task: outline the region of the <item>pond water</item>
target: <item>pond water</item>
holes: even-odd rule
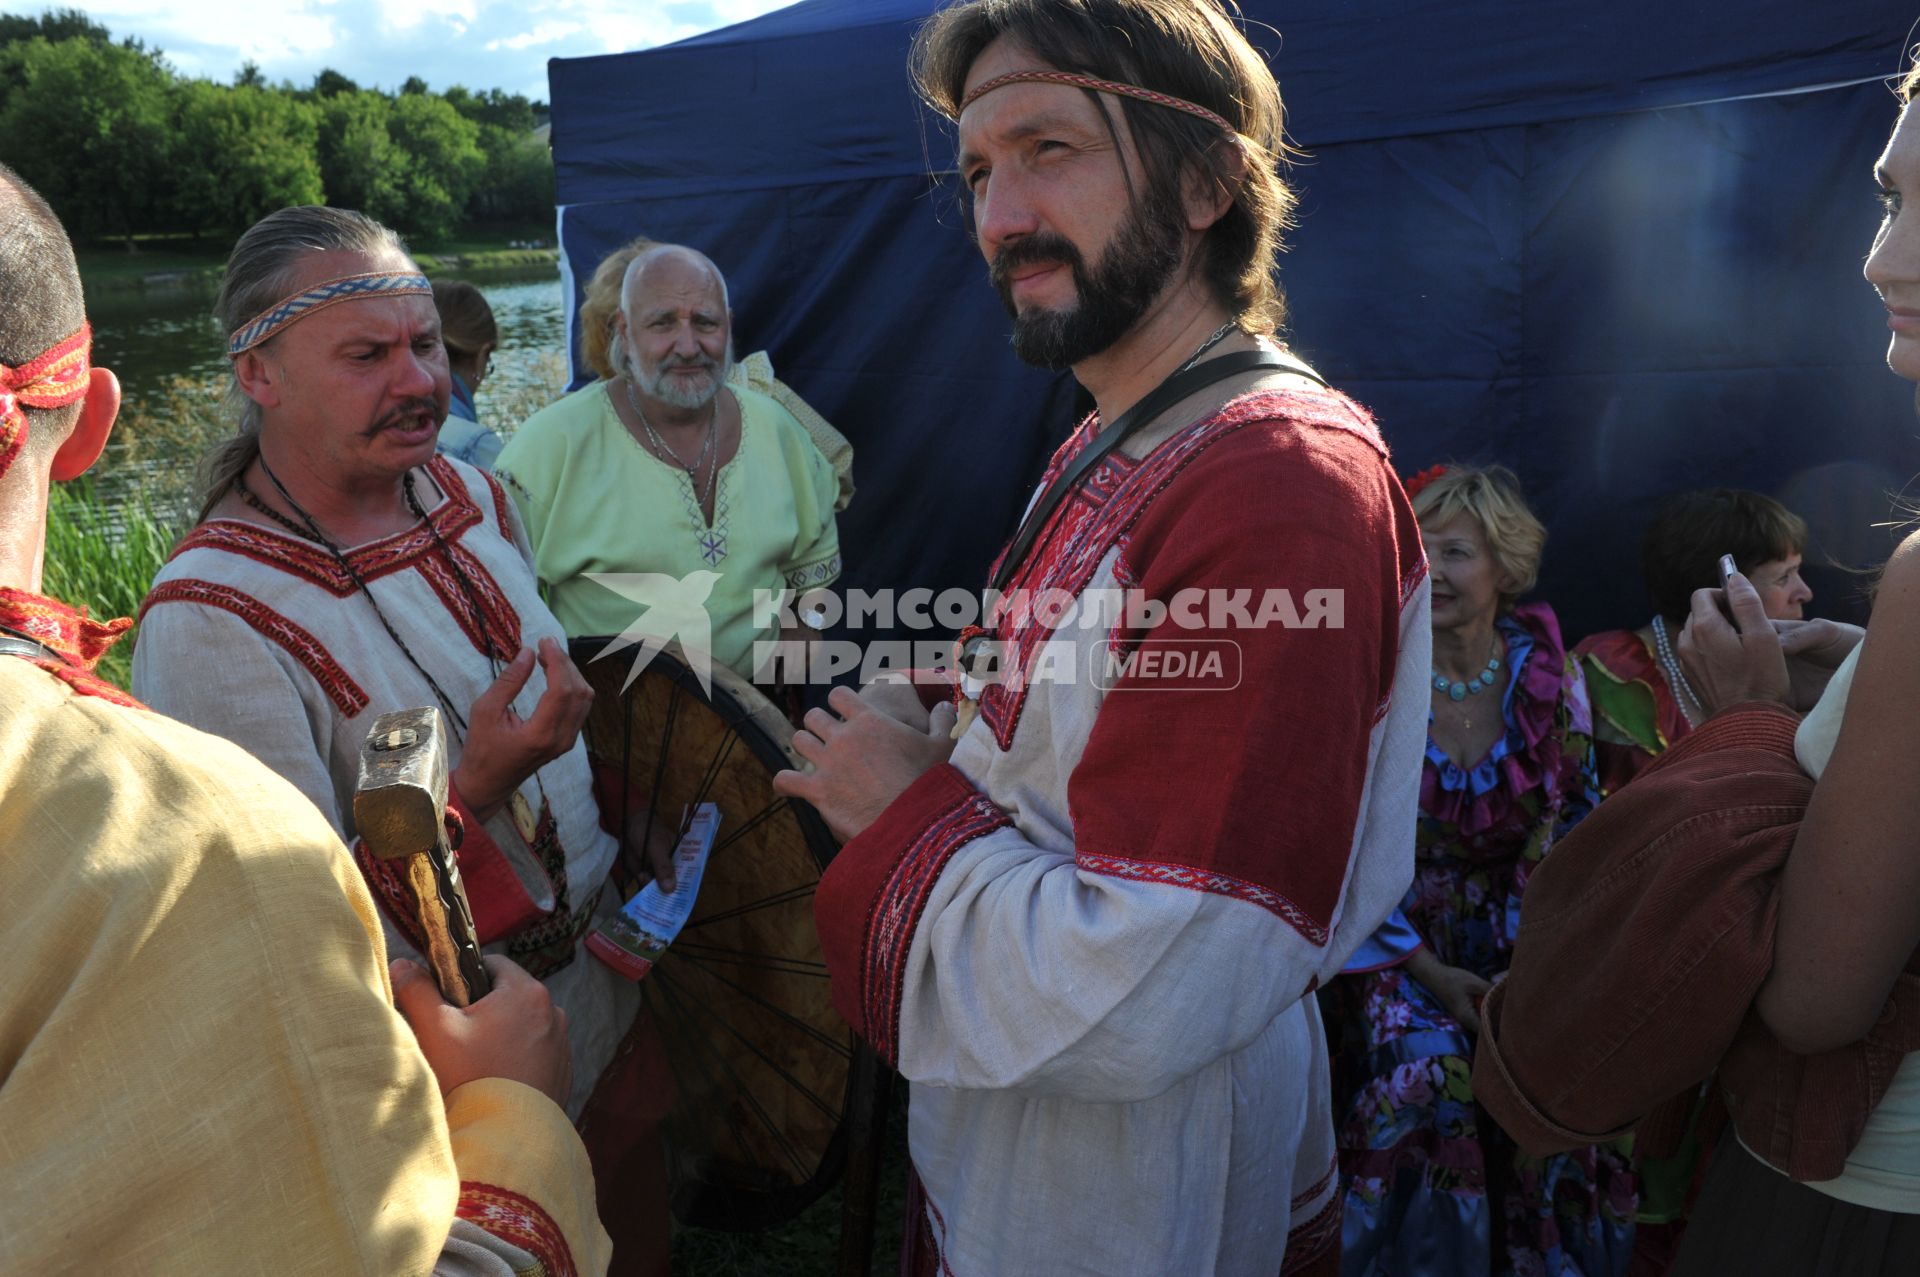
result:
[[[105,292],[88,296],[89,317],[95,332],[93,362],[112,368],[119,377],[129,406],[156,404],[155,394],[165,379],[179,375],[212,378],[225,377],[224,335],[211,313],[216,289],[210,284]],[[493,308],[502,343],[493,358],[493,372],[478,395],[482,419],[491,426],[489,403],[520,405],[531,395],[544,400],[556,392],[554,377],[564,378],[565,329],[562,288],[557,269],[457,274],[480,288]]]

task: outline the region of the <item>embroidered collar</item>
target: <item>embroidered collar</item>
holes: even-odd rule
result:
[[[19,632],[43,644],[80,669],[91,671],[109,648],[134,625],[130,617],[103,622],[91,619],[82,608],[73,608],[48,597],[9,587],[0,587],[0,625]]]

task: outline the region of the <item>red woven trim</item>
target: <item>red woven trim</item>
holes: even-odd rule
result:
[[[577,1277],[578,1272],[562,1229],[545,1210],[529,1197],[495,1185],[462,1180],[455,1215],[493,1236],[525,1251],[543,1266],[547,1277]]]
[[[1323,1174],[1312,1186],[1293,1197],[1290,1206],[1291,1211],[1296,1212],[1311,1205],[1323,1195],[1337,1176],[1337,1155]]]
[[[863,1009],[867,1039],[879,1056],[891,1064],[897,1062],[900,1018],[905,972],[912,941],[933,888],[952,855],[972,840],[1011,824],[1009,816],[984,796],[975,793],[934,820],[898,860],[890,877],[875,899],[867,926],[864,950]]]
[[[240,519],[215,519],[199,526],[177,546],[170,560],[197,548],[211,548],[237,554],[299,576],[344,599],[357,588],[331,552],[311,541]],[[412,566],[436,550],[435,532],[450,545],[485,518],[450,462],[436,456],[425,469],[447,497],[427,515],[432,527],[421,524],[346,552],[354,571],[368,582]]]
[[[51,661],[37,660],[32,662],[66,683],[78,694],[103,700],[119,706],[143,710],[147,708],[127,692],[90,671]]]
[[[966,95],[958,108],[962,114],[976,99],[1000,87],[1017,82],[1039,82],[1077,87],[1135,99],[1177,110],[1208,122],[1230,137],[1238,136],[1235,127],[1216,112],[1188,100],[1129,84],[1067,71],[1033,69],[1013,71],[983,82]]]
[[[57,652],[82,670],[92,670],[106,651],[134,625],[131,617],[102,622],[91,619],[84,608],[71,607],[53,598],[9,587],[0,587],[0,624],[25,634]]]
[[[157,604],[176,602],[192,603],[222,609],[239,617],[255,631],[281,646],[305,668],[345,718],[351,719],[368,706],[369,697],[311,633],[258,600],[234,588],[205,580],[185,578],[158,584],[142,604],[141,618]]]
[[[1311,1218],[1290,1229],[1281,1269],[1281,1277],[1307,1277],[1323,1273],[1331,1274],[1338,1271],[1338,1256],[1342,1219],[1342,1200],[1339,1193],[1331,1195],[1326,1206]]]
[[[510,542],[512,541],[511,525],[508,508],[508,499],[503,485],[490,473],[482,472],[492,496],[498,528],[502,537]]]
[[[1325,947],[1329,938],[1327,929],[1285,896],[1269,888],[1222,872],[1173,863],[1152,862],[1088,852],[1076,852],[1075,864],[1081,871],[1126,880],[1171,886],[1243,900],[1264,908],[1285,922],[1316,947]]]
[[[1079,501],[1062,501],[1009,583],[1009,593],[1038,598],[1054,590],[1078,597],[1088,586],[1109,550],[1132,530],[1154,499],[1209,447],[1250,424],[1282,418],[1303,426],[1329,427],[1358,433],[1376,448],[1382,447],[1376,430],[1340,397],[1287,391],[1256,391],[1233,401],[1213,415],[1183,428],[1142,458],[1117,461],[1112,453],[1096,469],[1105,501],[1097,506]],[[996,613],[984,633],[1001,641],[1005,676],[985,686],[979,699],[980,713],[1002,750],[1009,749],[1026,703],[1035,653],[1053,632],[1035,616],[1009,618]],[[1056,452],[1039,484],[1041,491],[1094,437],[1091,414]],[[990,569],[997,576],[1007,547]]]
[[[496,655],[507,661],[521,648],[520,617],[495,580],[479,560],[462,545],[450,540],[446,549],[454,564],[441,555],[429,554],[418,559],[418,569],[476,650],[483,655]],[[471,597],[460,576],[472,587]]]

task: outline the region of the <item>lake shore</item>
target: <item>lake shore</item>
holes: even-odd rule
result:
[[[230,245],[220,247],[206,241],[154,240],[133,254],[114,244],[76,246],[76,257],[87,294],[212,287],[219,282]],[[558,265],[559,255],[557,247],[513,247],[516,242],[549,242],[543,234],[503,233],[499,237],[461,238],[414,251],[414,259],[429,276]]]

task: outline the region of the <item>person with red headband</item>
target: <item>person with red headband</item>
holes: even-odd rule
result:
[[[463,1011],[444,1003],[427,972],[409,961],[388,965],[374,905],[337,836],[301,794],[237,747],[157,714],[92,673],[95,662],[132,622],[100,622],[39,593],[48,482],[75,479],[100,456],[120,405],[114,373],[89,364],[90,339],[72,247],[48,205],[0,165],[0,741],[0,898],[7,900],[10,977],[0,989],[0,1243],[9,1272],[231,1273],[270,1264],[286,1271],[400,1274],[602,1274],[611,1248],[595,1213],[589,1160],[562,1107],[571,1074],[564,1019],[542,986],[509,961],[490,960],[495,990]]]
[[[1065,1273],[1247,1277],[1337,1272],[1341,1225],[1327,1049],[1313,992],[1390,913],[1411,879],[1431,637],[1421,533],[1373,421],[1274,339],[1282,314],[1274,257],[1292,196],[1278,174],[1282,105],[1271,72],[1212,0],[988,0],[943,9],[918,35],[913,70],[923,98],[958,124],[959,174],[971,201],[973,230],[1025,361],[1073,372],[1097,407],[1055,454],[1023,526],[996,566],[987,626],[965,634],[957,704],[929,707],[903,685],[835,690],[794,742],[812,770],[781,773],[777,786],[814,804],[846,842],[819,885],[815,910],[837,1007],[911,1083],[909,1272],[1044,1277]]]

